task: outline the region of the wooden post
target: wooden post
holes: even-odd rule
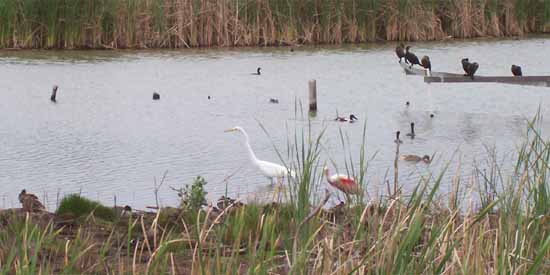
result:
[[[316,112],[317,110],[317,95],[316,84],[316,80],[310,80],[309,83],[309,111],[312,112]]]
[[[56,102],[56,95],[58,87],[59,86],[55,85],[53,87],[52,93],[50,99],[52,102]]]

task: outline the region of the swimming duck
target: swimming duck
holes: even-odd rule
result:
[[[401,61],[404,57],[405,59],[405,63],[408,64],[408,62],[406,58],[405,57],[405,52],[404,45],[402,42],[400,45],[396,47],[395,52],[399,59],[399,63],[401,63]]]
[[[257,71],[256,73],[252,73],[252,75],[261,75],[261,68],[259,67],[258,66]]]
[[[45,206],[41,203],[36,195],[29,193],[28,194],[24,188],[19,195],[18,198],[20,202],[22,205],[23,210],[27,212],[39,212],[45,210]]]
[[[353,114],[350,114],[349,119],[345,117],[337,116],[335,119],[335,121],[344,122],[350,121],[348,122],[352,123],[357,120],[359,119]]]
[[[428,56],[423,56],[421,60],[421,66],[424,67],[427,71],[427,75],[430,76],[431,76],[431,64],[430,60]]]
[[[410,67],[408,68],[412,68],[413,65],[420,65],[420,62],[417,56],[413,53],[409,51],[410,47],[411,46],[407,46],[406,49],[405,57],[410,63]]]
[[[422,161],[427,164],[428,164],[432,161],[431,160],[430,156],[426,155],[425,155],[422,157],[415,155],[402,155],[401,154],[400,159],[404,161],[414,162],[418,162]]]
[[[413,140],[415,137],[414,124],[415,126],[414,122],[412,122],[410,123],[411,131],[411,132],[406,134],[406,136],[408,136],[412,138]]]
[[[406,106],[409,107],[410,106],[410,102],[408,101],[406,101]]]
[[[274,98],[270,98],[269,102],[271,103],[278,104],[279,103],[278,99]]]
[[[479,67],[478,63],[475,62],[471,63],[468,58],[463,58],[461,61],[463,68],[466,73],[465,76],[469,76],[473,79],[474,79],[474,75],[477,70]]]
[[[514,76],[522,76],[522,72],[521,67],[516,65],[512,65],[511,67],[511,71]]]
[[[159,100],[160,98],[160,94],[156,92],[154,92],[153,95],[153,100]]]
[[[396,139],[394,141],[395,143],[400,144],[403,142],[400,140],[400,131],[396,131]]]

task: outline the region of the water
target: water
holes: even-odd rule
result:
[[[486,146],[495,147],[501,157],[512,157],[525,132],[525,119],[533,117],[540,105],[543,115],[549,112],[550,88],[489,84],[425,84],[421,77],[405,75],[397,64],[393,44],[379,45],[313,48],[301,47],[290,53],[289,48],[162,51],[71,51],[0,51],[0,84],[3,99],[0,103],[0,177],[2,207],[18,206],[17,195],[23,187],[46,200],[51,210],[60,195],[77,192],[111,205],[116,194],[118,204],[129,204],[138,208],[154,204],[154,178],[159,182],[164,172],[168,171],[165,182],[158,194],[164,205],[174,205],[178,198],[170,188],[191,182],[198,175],[205,176],[210,200],[226,193],[242,197],[264,192],[269,181],[250,165],[242,138],[238,133],[224,133],[225,129],[238,125],[244,127],[251,137],[254,150],[260,159],[279,162],[273,143],[285,154],[288,135],[294,136],[294,125],[301,129],[308,123],[295,113],[296,102],[307,104],[307,81],[317,79],[319,112],[312,122],[314,131],[327,127],[322,159],[331,158],[342,166],[348,154],[343,153],[338,131],[339,126],[349,138],[353,158],[358,162],[363,123],[367,119],[367,157],[372,157],[367,174],[371,193],[383,188],[386,173],[392,175],[395,130],[408,131],[410,121],[416,122],[418,138],[411,140],[404,138],[401,153],[438,155],[431,166],[401,164],[401,182],[407,190],[415,186],[419,176],[430,171],[439,171],[446,162],[461,157],[464,169],[468,172],[474,160],[478,161],[486,156]],[[510,64],[521,64],[525,75],[549,75],[550,41],[544,37],[520,41],[510,40],[414,44],[412,50],[419,56],[430,55],[434,71],[461,72],[460,58],[467,57],[480,64],[478,75],[510,75]],[[361,121],[354,124],[333,122],[337,112],[343,115],[354,113]],[[52,84],[60,85],[57,105],[49,101]],[[161,101],[151,101],[153,90],[161,94]],[[251,75],[258,66],[262,68],[262,76]],[[270,138],[261,129],[258,122],[262,123],[270,133]],[[277,98],[280,104],[269,104],[269,98]],[[405,101],[411,101],[411,107],[405,108]]]

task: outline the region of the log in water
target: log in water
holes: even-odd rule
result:
[[[424,78],[424,82],[429,83],[498,83],[520,85],[538,86],[545,87],[550,87],[550,76],[484,76],[476,76],[472,79],[471,77],[463,76],[426,76]]]

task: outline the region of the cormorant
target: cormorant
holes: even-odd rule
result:
[[[423,56],[421,60],[421,66],[428,70],[428,76],[431,76],[431,64],[430,60],[428,56]]]
[[[399,59],[399,63],[401,63],[401,61],[404,57],[405,59],[405,63],[408,64],[408,62],[406,58],[405,57],[405,52],[404,45],[402,42],[400,45],[396,47],[395,52]]]
[[[411,69],[413,65],[420,65],[420,62],[417,56],[413,53],[409,51],[410,47],[411,46],[407,46],[405,56],[406,60],[410,62],[410,67]]]
[[[511,68],[511,72],[512,72],[514,76],[522,76],[522,72],[521,67],[516,65],[512,65]]]

